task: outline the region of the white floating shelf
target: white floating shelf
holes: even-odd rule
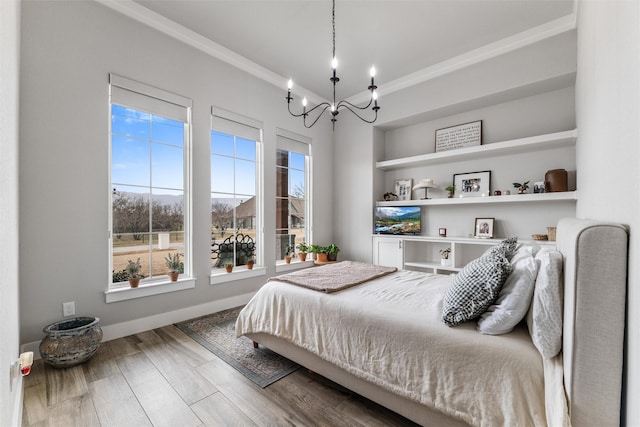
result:
[[[577,191],[570,191],[566,192],[561,192],[514,195],[483,197],[449,198],[445,198],[399,201],[377,201],[375,206],[418,206],[441,205],[454,205],[475,204],[498,203],[517,203],[538,202],[561,201],[576,201],[578,197]]]
[[[444,266],[439,263],[417,262],[405,262],[404,265],[405,267],[409,267],[429,269],[434,269],[452,271],[456,272],[461,270],[461,268],[450,266]]]
[[[472,147],[396,159],[376,162],[376,168],[383,170],[392,170],[415,166],[421,166],[433,164],[438,164],[490,157],[500,155],[524,153],[540,150],[565,147],[575,145],[577,133],[575,129],[567,131],[553,133],[494,143]]]

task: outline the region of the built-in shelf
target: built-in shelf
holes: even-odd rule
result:
[[[497,203],[526,203],[562,201],[576,201],[578,197],[577,191],[570,191],[566,192],[541,193],[531,194],[522,194],[485,197],[449,198],[424,199],[418,200],[394,201],[377,201],[375,206],[418,206],[441,205],[476,204]]]
[[[376,162],[376,168],[383,170],[391,170],[409,167],[448,163],[511,154],[516,154],[556,148],[560,148],[575,145],[576,141],[577,131],[572,130],[505,141],[472,147],[395,159]]]

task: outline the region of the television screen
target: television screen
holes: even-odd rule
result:
[[[374,232],[377,234],[410,234],[417,235],[421,233],[421,210],[419,206],[398,206],[394,207],[376,207],[374,214]]]

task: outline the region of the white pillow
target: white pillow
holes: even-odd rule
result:
[[[527,316],[528,327],[533,343],[544,358],[549,359],[555,356],[560,352],[562,345],[563,311],[563,287],[562,264],[562,253],[542,248],[535,257],[538,267],[538,272],[531,307]]]
[[[538,267],[534,257],[534,247],[527,245],[520,245],[511,260],[512,271],[505,283],[495,303],[489,307],[487,311],[482,314],[478,322],[478,331],[484,334],[493,335],[505,334],[512,331],[515,326],[526,316],[531,304]]]

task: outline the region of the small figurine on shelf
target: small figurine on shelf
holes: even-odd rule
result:
[[[514,188],[517,188],[518,190],[518,194],[526,194],[529,187],[528,186],[528,185],[530,181],[527,181],[523,183],[513,183]]]
[[[383,196],[384,201],[394,201],[398,200],[398,196],[395,193],[391,192],[385,192]]]

